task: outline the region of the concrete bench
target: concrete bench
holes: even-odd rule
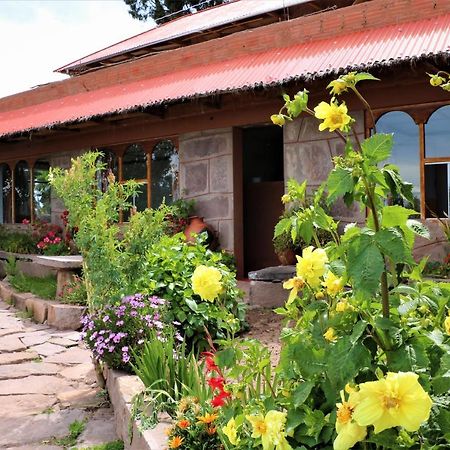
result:
[[[39,264],[57,270],[57,286],[56,299],[62,294],[64,285],[68,282],[71,282],[76,274],[77,270],[81,269],[83,260],[81,255],[75,255],[71,256],[35,256],[34,261]]]
[[[288,297],[289,291],[284,289],[283,288],[283,282],[295,276],[296,266],[275,266],[262,269],[257,271],[249,272],[250,287],[249,298],[249,304],[253,306],[272,308],[283,306]]]

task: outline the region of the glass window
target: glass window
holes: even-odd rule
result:
[[[425,125],[425,158],[450,157],[450,105],[448,105],[440,108],[433,113]]]
[[[25,219],[30,220],[30,172],[28,164],[26,161],[21,161],[16,164],[14,172],[15,200],[15,223],[21,223]]]
[[[415,200],[413,208],[418,211],[420,210],[420,158],[419,129],[409,114],[401,111],[393,111],[385,114],[379,118],[376,124],[377,132],[384,133],[394,133],[394,144],[391,156],[387,162],[394,164],[399,167],[400,174],[405,181],[413,184],[413,192]],[[403,205],[410,207],[413,205]]]
[[[48,176],[50,168],[50,165],[47,161],[39,160],[35,164],[33,170],[33,196],[34,218],[42,221],[51,222],[51,188],[48,180]]]
[[[11,170],[7,164],[0,164],[0,190],[1,188],[0,197],[0,223],[12,223],[12,183]]]
[[[139,180],[143,180],[147,179],[147,171],[146,160],[147,156],[142,146],[138,144],[132,144],[127,148],[123,157],[122,164],[122,172],[123,180],[129,180],[134,179]]]
[[[152,153],[151,172],[151,208],[158,208],[164,200],[166,204],[170,204],[173,202],[173,198],[176,188],[175,184],[177,179],[178,169],[178,154],[172,142],[168,140],[165,140],[158,143],[154,148]]]

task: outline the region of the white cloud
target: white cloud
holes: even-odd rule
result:
[[[152,23],[143,23],[131,18],[127,11],[127,7],[122,0],[48,0],[44,1],[34,0],[0,0],[0,45],[1,69],[0,98],[29,89],[37,85],[65,78],[65,76],[52,72],[57,68],[112,44],[149,29]]]

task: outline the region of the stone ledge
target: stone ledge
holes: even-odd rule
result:
[[[5,302],[13,304],[17,309],[31,313],[34,320],[38,323],[47,323],[56,329],[65,330],[77,330],[81,328],[81,317],[85,311],[85,307],[76,305],[61,304],[56,302],[39,298],[30,293],[24,293],[16,291],[6,280],[0,281],[0,296]]]
[[[139,377],[105,367],[103,372],[106,380],[106,385],[114,412],[116,432],[119,438],[123,440],[125,445],[125,450],[163,450],[167,448],[166,436],[164,432],[166,428],[170,425],[170,422],[162,418],[155,428],[147,430],[142,433],[138,430],[138,424],[133,422],[132,427],[131,442],[130,439],[130,424],[133,397],[143,391],[144,386]]]

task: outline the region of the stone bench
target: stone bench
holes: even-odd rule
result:
[[[287,299],[289,292],[283,288],[283,282],[295,276],[295,266],[275,266],[273,267],[268,267],[257,271],[249,272],[250,287],[249,298],[249,305],[256,307],[274,308],[283,306]]]
[[[76,274],[76,271],[82,267],[82,255],[75,255],[71,256],[35,256],[34,261],[38,264],[57,270],[57,282],[56,299],[62,294],[64,286],[67,282],[71,282]]]

